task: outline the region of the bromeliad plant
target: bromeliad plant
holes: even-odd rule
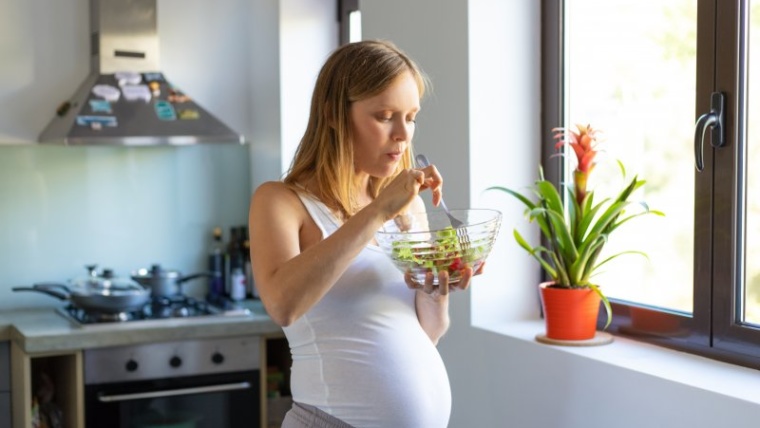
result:
[[[536,221],[545,240],[546,245],[531,246],[515,228],[514,237],[517,243],[537,260],[556,288],[591,288],[600,296],[607,313],[607,327],[611,321],[612,310],[608,299],[597,284],[591,282],[592,275],[604,264],[621,255],[631,253],[647,256],[642,251],[631,250],[614,254],[600,261],[598,259],[612,232],[631,219],[647,214],[664,215],[661,211],[650,210],[645,202],[637,202],[641,209],[629,214],[625,209],[632,203],[628,200],[634,192],[646,183],[635,176],[614,199],[605,198],[597,202],[593,191],[587,188],[588,179],[596,164],[595,159],[599,150],[598,131],[590,126],[576,125],[577,131],[560,128],[554,129],[557,149],[567,146],[571,148],[577,161],[573,176],[573,182],[564,186],[567,197],[564,201],[559,190],[544,178],[543,170],[539,167],[539,178],[531,188],[535,200],[507,187],[494,186],[488,190],[501,190],[520,200],[526,207],[526,216],[531,222]],[[617,162],[625,179],[625,168],[622,162]]]

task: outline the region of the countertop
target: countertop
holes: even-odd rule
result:
[[[39,354],[75,351],[83,349],[144,343],[244,335],[278,335],[282,333],[281,328],[272,321],[258,301],[248,301],[244,303],[251,311],[250,315],[180,318],[175,319],[125,323],[108,323],[86,326],[79,326],[68,319],[53,308],[26,309],[6,311],[0,311],[0,340],[10,340],[16,343],[28,354]]]

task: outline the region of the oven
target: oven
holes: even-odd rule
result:
[[[214,428],[260,427],[260,345],[258,336],[235,337],[142,344],[118,347],[90,349],[83,351],[85,387],[85,420],[87,428],[117,427],[130,428]]]

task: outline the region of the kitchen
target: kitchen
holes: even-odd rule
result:
[[[4,180],[3,200],[13,201],[14,210],[3,210],[3,223],[15,225],[7,230],[7,243],[16,241],[13,260],[7,259],[9,275],[2,278],[3,357],[13,355],[11,367],[4,365],[0,426],[27,426],[32,416],[18,410],[32,408],[30,389],[35,387],[37,373],[49,374],[58,390],[56,404],[69,426],[80,426],[87,420],[97,420],[89,425],[110,424],[106,418],[118,416],[114,406],[88,401],[86,418],[81,409],[90,393],[76,379],[89,377],[98,359],[96,352],[78,353],[82,349],[121,349],[127,356],[107,356],[106,360],[122,361],[117,368],[104,366],[103,372],[122,372],[127,364],[139,372],[146,372],[165,348],[168,356],[156,370],[164,377],[170,362],[177,380],[206,373],[212,384],[229,387],[229,391],[198,394],[206,405],[186,404],[216,416],[219,423],[224,417],[217,403],[232,402],[237,425],[266,425],[266,391],[261,386],[273,372],[260,370],[268,354],[277,353],[277,339],[282,333],[253,301],[240,303],[245,312],[225,309],[220,316],[190,316],[177,320],[134,321],[127,330],[96,329],[60,315],[65,303],[42,294],[12,292],[14,287],[88,277],[85,265],[97,264],[98,278],[110,269],[120,278],[157,263],[185,274],[206,271],[214,227],[221,227],[223,246],[231,240],[231,229],[247,224],[248,195],[252,192],[249,146],[227,141],[180,147],[165,146],[127,147],[38,145],[31,133],[38,133],[54,116],[62,100],[70,98],[89,71],[88,49],[89,1],[78,1],[52,6],[39,15],[30,5],[12,4],[4,15],[5,28],[14,30],[20,47],[54,61],[55,67],[36,63],[34,56],[16,55],[12,67],[4,68],[10,113],[3,118],[2,170],[9,180]],[[248,20],[234,8],[168,7],[157,12],[162,33],[175,35],[162,37],[160,65],[174,63],[160,70],[171,83],[182,89],[193,86],[193,79],[206,79],[205,88],[188,94],[250,139],[252,133],[248,119],[250,55],[241,53],[233,39],[248,39]],[[206,277],[182,282],[182,294],[203,299],[209,287]],[[213,359],[204,370],[193,358],[203,344]],[[189,60],[176,49],[192,43],[196,58]],[[14,117],[12,112],[29,108],[48,113]],[[50,32],[26,33],[32,21]],[[208,17],[218,18],[219,28],[200,24]],[[103,375],[83,382],[89,385],[104,385]],[[219,367],[241,375],[224,380]],[[30,99],[41,101],[39,107],[24,105]],[[68,47],[61,47],[57,40],[68,40]],[[12,384],[13,400],[6,400]],[[10,94],[19,91],[21,102]],[[204,26],[208,32],[190,31]],[[17,378],[9,380],[10,367]],[[11,310],[30,307],[30,312]],[[8,404],[17,409],[11,416]],[[89,369],[77,372],[83,363]],[[54,89],[39,82],[51,82]],[[44,308],[41,315],[33,308]],[[154,316],[158,308],[151,303]],[[14,53],[18,47],[7,45]]]
[[[2,235],[0,242],[0,309],[3,313],[19,307],[55,307],[60,304],[47,296],[13,293],[11,287],[41,280],[60,280],[81,275],[84,264],[96,262],[122,273],[157,262],[190,273],[203,269],[212,227],[245,224],[249,192],[256,184],[280,175],[297,140],[308,99],[310,76],[334,41],[330,34],[334,13],[321,1],[227,0],[215,3],[158,1],[161,33],[161,62],[164,73],[251,141],[250,145],[126,148],[41,146],[34,142],[57,106],[87,74],[87,1],[70,0],[41,6],[18,1],[3,4],[1,52],[13,60],[3,62],[0,128],[0,184]],[[755,372],[624,341],[602,350],[558,350],[533,344],[539,310],[530,304],[533,295],[503,282],[509,263],[492,263],[467,295],[456,296],[452,304],[452,329],[439,345],[451,378],[454,401],[451,426],[600,426],[623,419],[617,426],[716,426],[715,414],[723,414],[722,424],[741,424],[760,413],[756,398],[746,397],[759,383]],[[500,120],[475,120],[497,114],[529,125],[509,130],[521,141],[538,138],[537,76],[540,12],[538,1],[394,1],[361,3],[364,37],[389,37],[409,50],[434,77],[435,95],[425,106],[426,121],[447,124],[420,131],[420,147],[437,147],[436,156],[447,176],[446,197],[449,205],[485,204],[477,190],[494,181],[528,180],[537,158],[514,158],[495,145],[492,136],[504,133]],[[468,110],[467,79],[493,80],[488,68],[503,58],[511,58],[503,72],[514,79],[493,87],[493,91],[523,100],[520,106],[501,104],[487,112]],[[541,405],[548,396],[576,394],[580,386],[561,372],[568,365],[594,376],[582,386],[596,395],[592,402],[577,394],[577,408],[564,408],[561,415],[546,414]],[[493,255],[512,261],[516,252],[502,237],[502,247]],[[490,165],[500,159],[499,168],[462,168],[457,160],[470,158],[470,165]],[[537,273],[530,271],[512,281],[532,281]],[[494,34],[484,32],[488,26],[510,30]],[[267,84],[274,77],[282,82],[279,89]],[[491,49],[488,57],[476,48]],[[454,141],[471,141],[469,148]],[[279,66],[259,68],[261,63]],[[446,46],[439,51],[428,46]]]

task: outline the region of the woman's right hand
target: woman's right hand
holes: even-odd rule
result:
[[[427,167],[418,169],[406,169],[397,175],[386,188],[382,190],[375,201],[380,207],[385,216],[385,220],[389,220],[394,218],[402,212],[417,196],[423,190],[430,189],[433,193],[433,203],[437,205],[437,201],[440,200],[442,180],[441,176],[435,167],[431,165]]]

